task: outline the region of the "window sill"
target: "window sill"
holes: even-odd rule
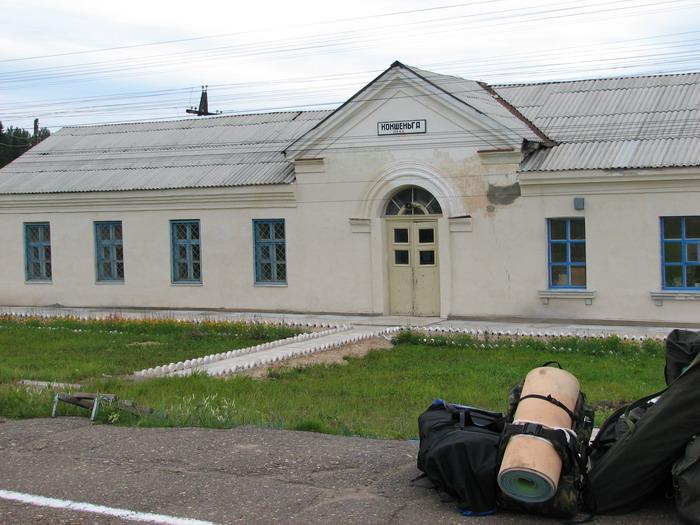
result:
[[[204,283],[200,282],[171,282],[171,286],[177,286],[175,287],[183,286],[188,287],[186,286],[195,287],[202,287]]]
[[[539,297],[543,304],[548,305],[551,299],[566,299],[583,300],[586,305],[591,305],[597,291],[591,290],[564,289],[560,290],[549,289],[547,290],[539,290],[538,293]]]
[[[698,291],[690,290],[687,291],[683,290],[668,290],[664,291],[650,292],[651,299],[654,301],[657,306],[663,306],[663,302],[667,300],[678,301],[700,301],[700,288]]]
[[[52,280],[25,280],[25,284],[28,285],[49,285],[53,284]]]
[[[257,282],[253,284],[256,287],[271,287],[284,288],[288,287],[288,283],[286,282]]]
[[[95,281],[95,285],[123,285],[125,281],[123,280],[110,280],[112,281],[106,280],[102,280],[104,281]]]

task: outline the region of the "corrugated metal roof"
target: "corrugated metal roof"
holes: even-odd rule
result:
[[[700,137],[689,138],[609,141],[564,143],[551,148],[541,149],[529,156],[521,165],[520,172],[607,169],[648,168],[700,166]]]
[[[700,73],[678,74],[586,80],[566,82],[494,86],[495,90],[518,109],[549,137],[561,144],[550,150],[540,149],[522,164],[522,171],[660,167],[692,166],[700,165],[700,154],[697,150],[700,133]]]
[[[0,193],[47,193],[235,186],[290,183],[294,180],[293,168],[283,154],[286,148],[333,112],[329,111],[309,111],[256,114],[159,122],[65,128],[2,169],[0,180]],[[542,137],[532,130],[527,120],[559,144],[551,148],[539,148],[522,163],[520,171],[543,171],[700,166],[700,73],[630,77],[533,84],[486,86],[474,81],[400,65],[431,82],[437,88],[494,120],[494,131],[516,143],[524,139],[543,143]],[[513,107],[506,107],[492,94],[491,89]]]
[[[194,119],[164,122],[138,123],[65,128],[26,153],[2,170],[0,193],[10,194],[218,187],[291,183],[294,179],[293,167],[283,154],[286,147],[327,115],[328,111],[287,112]]]
[[[478,82],[454,76],[439,74],[409,66],[408,68],[431,82],[436,86],[461,101],[494,120],[503,128],[510,131],[512,141],[519,142],[523,139],[541,142],[543,138],[538,135],[529,127],[525,121],[510,111],[501,103],[497,100]],[[498,133],[504,133],[502,128],[493,128]]]

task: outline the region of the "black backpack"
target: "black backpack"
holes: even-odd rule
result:
[[[437,488],[451,496],[464,515],[487,515],[496,512],[497,473],[500,465],[499,458],[499,444],[505,421],[504,414],[466,406],[447,403],[437,399],[419,418],[420,445],[417,461],[417,466]]]
[[[687,445],[683,457],[676,461],[672,468],[673,483],[677,510],[684,520],[690,523],[696,524],[700,524],[700,436],[695,436]]]
[[[676,329],[666,337],[666,355],[665,376],[666,384],[669,385],[689,366],[700,352],[700,332]]]
[[[619,410],[604,423],[594,443],[587,495],[600,513],[624,513],[636,510],[650,497],[663,491],[675,461],[683,455],[687,444],[700,430],[700,357],[696,357],[689,368],[672,382],[664,391],[644,398],[623,409]]]

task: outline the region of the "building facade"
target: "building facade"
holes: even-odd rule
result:
[[[0,171],[0,304],[131,307],[222,308],[240,310],[422,315],[448,317],[505,317],[700,323],[700,73],[551,83],[495,86],[420,70],[397,62],[335,111],[270,113],[167,122],[64,128]]]

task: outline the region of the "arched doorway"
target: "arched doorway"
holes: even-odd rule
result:
[[[415,186],[400,188],[388,200],[384,210],[387,235],[389,290],[389,303],[390,313],[399,315],[440,316],[440,289],[439,250],[437,220],[442,214],[441,206],[435,197],[425,189]]]

